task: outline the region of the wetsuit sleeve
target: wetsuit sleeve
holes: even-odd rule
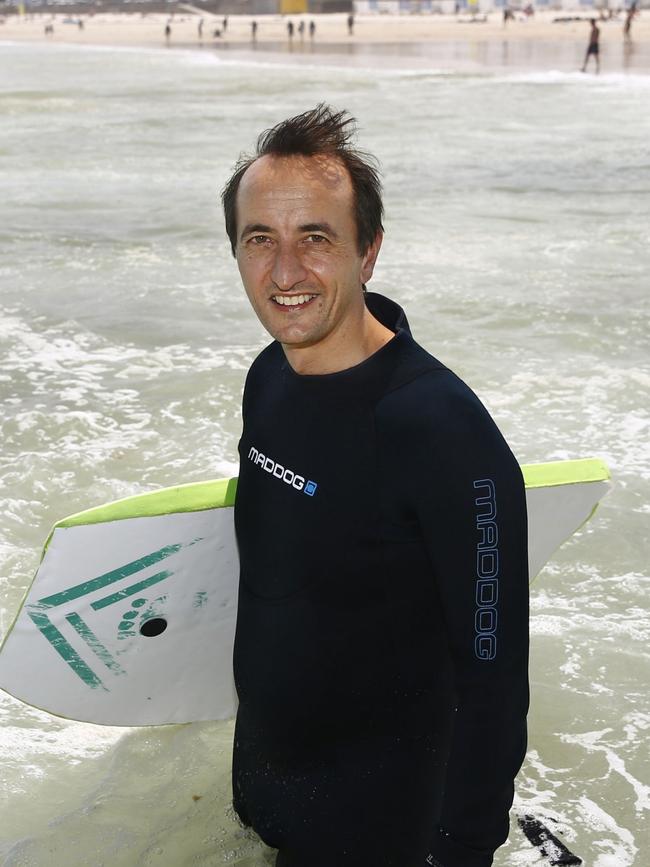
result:
[[[457,703],[439,828],[433,829],[428,863],[442,867],[489,867],[494,851],[508,838],[508,815],[514,792],[514,779],[525,756],[528,697],[528,578],[525,492],[520,468],[492,419],[473,393],[452,374],[437,376],[444,387],[421,401],[425,440],[412,453],[418,455],[416,514],[424,534],[441,603],[453,666]]]

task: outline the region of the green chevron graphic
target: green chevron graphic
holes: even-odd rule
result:
[[[79,678],[90,688],[108,691],[101,678],[78,653],[58,627],[53,623],[47,611],[67,605],[103,589],[108,589],[136,574],[201,541],[199,537],[188,543],[169,545],[103,574],[74,585],[64,590],[41,599],[27,606],[27,612],[32,621],[53,648]],[[114,675],[124,675],[125,671],[76,610],[65,613],[65,619],[97,659]],[[92,611],[100,611],[173,576],[173,570],[165,569],[132,584],[120,588],[90,603]]]

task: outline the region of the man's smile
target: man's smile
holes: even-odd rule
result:
[[[278,294],[271,296],[271,300],[280,306],[295,308],[305,306],[318,296],[315,294],[285,295]]]

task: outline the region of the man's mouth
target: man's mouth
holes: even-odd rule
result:
[[[317,297],[315,294],[302,294],[293,296],[285,295],[276,295],[272,296],[272,301],[280,306],[293,308],[305,305]]]

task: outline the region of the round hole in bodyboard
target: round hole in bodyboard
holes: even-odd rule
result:
[[[141,624],[139,631],[142,636],[149,637],[156,637],[163,633],[166,629],[168,624],[166,619],[158,617],[150,619]]]

